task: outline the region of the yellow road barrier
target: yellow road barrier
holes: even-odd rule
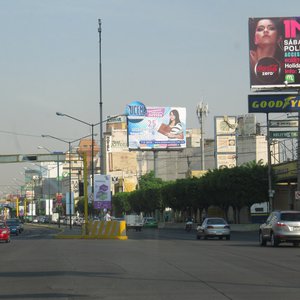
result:
[[[127,240],[128,238],[126,234],[126,222],[124,221],[116,221],[112,220],[114,221],[93,221],[88,223],[88,236],[89,238],[110,239],[114,239]],[[83,231],[84,233],[84,229],[83,227]]]

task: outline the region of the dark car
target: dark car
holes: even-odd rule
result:
[[[20,223],[21,223],[19,219],[7,219],[6,222],[7,226],[9,227],[11,235],[12,234],[18,235],[20,235],[18,234],[22,232],[22,229]]]
[[[300,211],[273,211],[269,216],[265,223],[260,226],[259,231],[259,244],[262,246],[266,246],[267,242],[270,242],[273,247],[275,247],[284,242],[291,243],[295,246],[299,246],[300,242]]]

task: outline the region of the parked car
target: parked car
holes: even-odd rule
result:
[[[148,228],[156,228],[158,227],[158,223],[155,218],[151,217],[144,217],[143,220],[143,227]]]
[[[291,243],[295,246],[299,246],[300,242],[300,211],[273,211],[269,216],[265,223],[260,226],[259,231],[259,244],[262,246],[266,246],[267,242],[270,242],[273,247],[275,247],[284,242]]]
[[[0,224],[0,239],[1,241],[5,241],[6,243],[10,242],[10,230],[8,226],[7,227],[6,223],[1,221]]]
[[[12,234],[19,235],[20,232],[21,234],[20,222],[16,221],[19,219],[7,219],[6,221],[6,225],[9,227],[11,235]]]
[[[226,240],[230,240],[230,237],[231,233],[229,224],[225,221],[225,219],[218,217],[209,217],[204,220],[202,224],[197,226],[197,236],[196,234],[197,239],[201,239],[202,237],[206,239],[210,237],[217,237],[221,240],[225,236]]]

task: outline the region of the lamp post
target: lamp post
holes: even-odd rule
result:
[[[51,138],[68,144],[69,154],[69,211],[70,225],[70,229],[72,229],[72,220],[71,218],[72,214],[72,210],[71,203],[72,205],[71,196],[72,192],[71,183],[71,144],[75,142],[79,141],[84,138],[91,136],[92,135],[85,136],[75,140],[69,141],[64,140],[60,138],[50,135],[42,135],[42,137],[49,138]]]
[[[59,112],[56,112],[57,117],[58,116],[67,117],[84,124],[91,127],[92,143],[91,155],[92,157],[92,171],[91,169],[92,177],[92,183],[91,185],[92,189],[92,193],[94,196],[94,127],[100,124],[101,126],[100,122],[96,123],[89,123],[87,122],[67,114]],[[120,115],[109,116],[106,120],[102,120],[101,118],[101,123],[104,123],[110,120],[120,116],[124,116],[124,114],[118,114]],[[101,174],[105,174],[103,172],[104,167],[103,162],[100,158],[100,166]],[[104,151],[103,150],[101,147],[102,147],[102,135],[100,134],[100,152]],[[103,157],[103,153],[102,152],[100,157]]]
[[[200,126],[201,144],[200,142],[201,154],[201,170],[205,170],[205,165],[204,146],[204,116],[207,116],[208,114],[208,104],[203,104],[202,100],[197,106],[197,110],[196,111]]]
[[[52,154],[57,154],[57,196],[59,196],[60,190],[59,186],[60,184],[59,175],[60,177],[59,169],[60,165],[59,160],[59,154],[61,154],[61,152],[54,152],[43,146],[39,146],[36,148],[41,149],[43,149]]]
[[[92,190],[92,194],[94,194],[94,126],[98,125],[98,123],[95,124],[86,122],[84,121],[64,113],[56,112],[56,115],[59,116],[63,116],[67,117],[84,124],[91,127],[92,145],[91,152],[91,156],[92,162],[91,160],[92,165],[91,168],[92,168],[91,172],[92,178],[92,185],[91,183]]]
[[[99,44],[99,99],[100,119],[100,123],[99,121],[100,129],[100,174],[105,174],[105,172],[103,172],[104,162],[103,151],[104,147],[103,140],[103,112],[102,89],[102,55],[101,51],[102,45],[102,41],[101,36],[102,32],[101,23],[101,19],[98,19],[98,24]]]
[[[51,169],[42,166],[37,164],[33,163],[33,165],[38,166],[40,169],[41,176],[42,180],[42,194],[44,197],[44,192],[43,175],[41,169],[43,169],[47,172],[48,189],[48,199],[49,197],[48,202],[49,200],[48,205],[48,210],[49,224],[50,222],[51,217],[50,208],[51,208],[50,201],[51,196],[50,183],[50,171]],[[45,200],[46,202],[46,199]]]

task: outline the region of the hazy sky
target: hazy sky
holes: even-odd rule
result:
[[[205,123],[206,137],[213,137],[214,128],[213,120],[214,116],[248,114],[247,97],[250,92],[249,84],[248,51],[248,18],[268,16],[294,16],[300,6],[299,0],[291,0],[287,2],[276,0],[254,0],[248,1],[232,0],[31,0],[0,0],[1,71],[0,75],[1,85],[0,93],[2,106],[0,117],[0,154],[31,153],[44,153],[36,148],[40,145],[54,151],[66,151],[68,145],[54,140],[41,138],[41,134],[48,134],[67,140],[74,140],[90,133],[90,127],[66,118],[55,116],[57,111],[63,112],[90,123],[99,123],[99,46],[98,19],[102,19],[102,69],[103,117],[123,113],[126,105],[134,100],[139,100],[147,106],[181,106],[187,108],[187,128],[199,127],[196,111],[197,103],[202,100],[209,105],[209,115]],[[0,187],[6,184],[11,184],[13,177],[22,178],[23,164],[1,165]],[[264,122],[264,115],[256,116]]]

